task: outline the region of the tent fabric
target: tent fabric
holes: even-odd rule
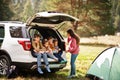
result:
[[[112,66],[111,67],[109,80],[120,80],[120,52],[117,48],[116,50],[113,58]]]
[[[93,62],[88,71],[86,75],[95,75],[93,76],[100,78],[98,79],[107,80],[120,80],[120,71],[119,66],[120,62],[119,57],[120,59],[120,48],[115,47],[107,49],[100,54]]]

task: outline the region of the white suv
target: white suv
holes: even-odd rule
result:
[[[65,60],[65,42],[63,38],[57,29],[53,28],[56,26],[61,23],[65,21],[77,21],[78,19],[69,15],[60,13],[48,12],[41,12],[36,14],[31,18],[28,20],[26,24],[21,22],[13,21],[0,21],[0,75],[7,75],[11,65],[13,65],[17,66],[17,68],[21,69],[25,69],[27,70],[32,69],[36,69],[37,65],[36,67],[37,58],[32,55],[32,50],[31,41],[34,36],[32,36],[36,33],[39,33],[42,37],[42,39],[47,38],[50,36],[54,37],[52,38],[57,38],[59,42],[59,47],[61,48],[62,56]],[[50,58],[48,59],[51,70],[56,71],[65,67],[66,65],[66,63],[62,63],[62,64]],[[44,65],[43,63],[43,67],[44,69]]]

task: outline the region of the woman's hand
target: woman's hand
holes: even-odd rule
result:
[[[62,50],[60,49],[59,47],[58,51]]]
[[[65,53],[66,51],[66,53],[70,51],[66,50]]]

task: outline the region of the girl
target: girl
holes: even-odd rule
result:
[[[51,48],[50,47],[47,39],[44,39],[43,42],[43,46],[45,47],[45,51],[49,57],[57,61],[59,60],[54,56]]]
[[[48,42],[49,46],[53,51],[54,47],[53,42],[53,37],[51,35],[49,38],[48,36]]]
[[[72,53],[71,54],[71,60],[70,64],[71,66],[70,75],[67,77],[70,78],[75,77],[76,73],[76,71],[75,62],[79,52],[79,47],[80,39],[76,33],[71,29],[67,30],[67,35],[68,37],[67,42],[69,43],[69,47],[67,51],[68,52]]]
[[[41,56],[43,56],[43,59],[45,63],[47,71],[50,72],[51,72],[50,68],[49,67],[48,59],[47,58],[47,54],[45,53],[45,49],[41,43],[40,41],[40,37],[39,34],[34,34],[34,38],[32,42],[33,50],[35,56],[37,56],[37,69],[40,74],[43,74],[43,71],[41,69]]]

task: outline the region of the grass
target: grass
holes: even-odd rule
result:
[[[81,45],[80,48],[80,52],[78,57],[77,58],[76,63],[77,77],[70,80],[82,80],[86,79],[84,77],[89,67],[92,62],[100,52],[102,52],[105,48],[106,50],[107,46],[98,46],[94,45],[96,46],[85,45]],[[44,75],[40,75],[36,73],[25,73],[21,75],[17,76],[19,77],[13,78],[10,80],[67,80],[67,77],[69,73],[70,65],[70,53],[65,54],[67,55],[67,59],[68,61],[67,66],[63,69],[62,69],[59,71],[55,73],[45,73]],[[0,80],[6,80],[6,78],[0,78]]]

